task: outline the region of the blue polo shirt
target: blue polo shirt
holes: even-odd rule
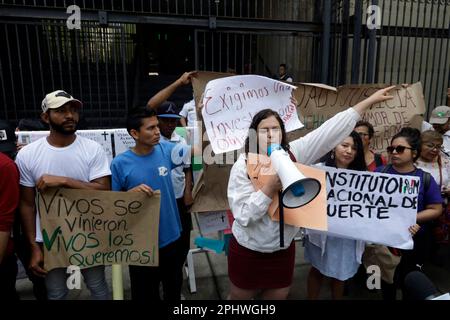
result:
[[[150,154],[144,156],[138,155],[129,150],[121,154],[114,158],[111,164],[112,180],[112,191],[127,191],[141,184],[145,184],[149,186],[154,190],[160,190],[161,194],[159,231],[159,249],[179,239],[182,228],[172,184],[171,174],[171,170],[176,167],[185,163],[189,152],[188,148],[179,146],[169,142],[161,141],[154,148]]]

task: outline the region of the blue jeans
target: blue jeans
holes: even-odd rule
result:
[[[109,300],[110,296],[109,289],[105,277],[105,266],[97,266],[81,270],[85,283],[91,293],[92,298],[95,300]],[[48,272],[45,281],[47,289],[48,299],[51,300],[62,300],[66,298],[69,291],[66,281],[69,275],[66,268],[57,268]]]

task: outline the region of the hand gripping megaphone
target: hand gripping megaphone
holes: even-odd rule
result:
[[[321,189],[321,184],[317,179],[305,177],[292,161],[286,151],[282,149],[279,144],[271,144],[268,149],[268,153],[273,167],[279,177],[283,187],[279,194],[279,215],[280,237],[280,247],[284,247],[284,212],[283,207],[292,208],[297,208],[307,204],[317,197]]]
[[[312,201],[319,193],[321,189],[321,184],[317,179],[305,177],[299,169],[295,165],[290,158],[287,152],[281,148],[280,144],[271,144],[268,149],[268,154],[270,157],[272,165],[279,177],[283,187],[281,200],[284,207],[291,208],[297,208],[305,205]]]

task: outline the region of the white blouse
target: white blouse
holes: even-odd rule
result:
[[[287,249],[300,228],[289,225],[284,225],[285,248],[279,248],[279,221],[273,221],[267,212],[272,199],[265,195],[261,190],[256,191],[248,176],[245,154],[241,154],[231,170],[228,186],[228,201],[235,220],[232,227],[233,234],[239,244],[249,249],[260,252],[273,252],[281,249]],[[313,163],[332,149],[349,135],[360,117],[353,107],[339,113],[305,136],[290,143],[291,151],[299,162],[308,165]]]

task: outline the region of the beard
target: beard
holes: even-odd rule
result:
[[[77,130],[77,123],[74,119],[74,129],[67,129],[63,126],[66,122],[61,123],[63,124],[57,124],[50,119],[52,118],[49,118],[49,124],[52,129],[57,132],[64,135],[70,135],[74,134]]]

